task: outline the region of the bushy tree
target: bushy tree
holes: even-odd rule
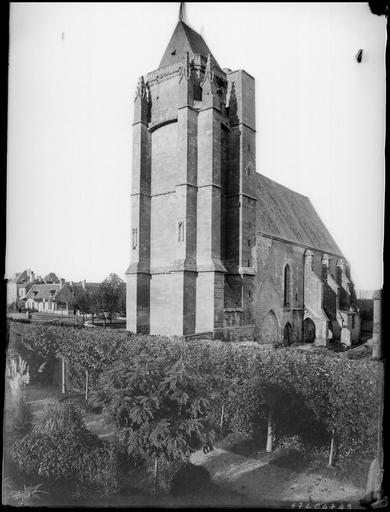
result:
[[[155,461],[156,467],[159,461],[174,461],[179,459],[186,460],[191,453],[202,447],[210,447],[213,440],[213,433],[210,429],[207,421],[208,403],[199,391],[196,376],[186,367],[181,359],[172,365],[167,365],[161,360],[147,361],[143,357],[134,358],[125,357],[114,365],[100,377],[98,390],[92,398],[94,404],[103,406],[116,426],[119,439],[127,448],[129,455],[141,457],[148,463]]]
[[[126,304],[126,286],[123,280],[116,274],[110,274],[100,285],[98,289],[93,295],[94,307],[99,315],[104,321],[108,320],[111,324],[113,319],[120,315],[125,314]]]
[[[76,489],[81,490],[92,487],[99,493],[107,495],[118,491],[122,480],[124,466],[129,465],[129,457],[124,461],[123,456],[117,446],[110,446],[88,430],[83,422],[80,411],[70,402],[61,403],[53,399],[47,403],[42,412],[36,415],[33,430],[21,439],[15,442],[12,449],[12,456],[24,473],[37,475],[52,480],[67,481],[73,484]]]

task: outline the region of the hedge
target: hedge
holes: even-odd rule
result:
[[[199,384],[206,391],[211,405],[210,420],[217,430],[220,426],[222,415],[224,432],[244,432],[254,435],[264,428],[268,408],[273,401],[277,432],[299,436],[308,442],[328,442],[333,431],[341,455],[348,456],[358,452],[375,453],[378,424],[379,391],[380,379],[379,363],[367,359],[355,360],[344,359],[326,350],[305,351],[292,347],[276,349],[267,346],[224,343],[216,341],[187,341],[183,338],[132,334],[128,332],[31,323],[23,325],[23,344],[26,353],[44,358],[51,354],[56,354],[65,358],[69,365],[75,386],[83,387],[86,369],[89,373],[89,383],[91,392],[99,387],[99,379],[119,361],[123,360],[124,355],[146,361],[158,359],[170,364],[180,358],[200,375]]]

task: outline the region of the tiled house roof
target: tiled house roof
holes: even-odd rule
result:
[[[61,289],[60,284],[54,283],[50,284],[37,284],[33,285],[26,295],[25,300],[32,299],[36,301],[42,301],[43,299],[48,300],[56,300],[56,298]]]
[[[318,215],[308,197],[291,190],[262,175],[257,173],[256,178],[257,205],[256,218],[257,230],[261,233],[292,242],[305,245],[323,252],[328,252],[342,257],[342,253]]]

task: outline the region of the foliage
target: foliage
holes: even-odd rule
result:
[[[43,434],[31,433],[15,443],[13,447],[13,457],[23,471],[27,473],[34,473],[47,478],[84,481],[85,469],[84,463],[85,456],[95,448],[101,447],[102,443],[95,435],[91,433],[85,428],[80,429],[78,426],[73,426],[63,431],[53,431]]]
[[[81,429],[83,424],[80,410],[69,400],[62,402],[52,398],[49,398],[44,401],[42,408],[36,411],[34,415],[32,432],[35,434],[45,434],[56,431],[64,431],[73,426]]]
[[[13,422],[13,428],[18,437],[22,436],[29,432],[31,428],[32,418],[31,408],[24,395],[21,401],[20,401],[16,410]]]
[[[23,390],[30,380],[29,369],[27,363],[23,360],[20,354],[17,359],[13,358],[8,362],[7,367],[7,375],[11,390],[11,394],[12,398],[15,403],[22,399]]]
[[[83,315],[88,314],[95,313],[95,309],[94,298],[93,294],[89,292],[85,292],[77,301],[77,305],[76,303],[77,308]]]
[[[28,486],[24,485],[23,489],[15,489],[14,483],[7,476],[4,480],[3,489],[3,493],[5,504],[9,504],[19,506],[25,506],[30,504],[32,499],[39,499],[41,494],[47,494],[47,491],[42,490],[41,488],[43,484],[38,484],[34,486]]]
[[[50,480],[66,481],[74,485],[79,490],[93,488],[99,493],[105,495],[115,494],[119,491],[124,479],[124,464],[120,452],[102,441],[84,427],[73,426],[63,430],[54,430],[45,434],[32,432],[14,444],[13,449],[13,456],[22,471],[28,474],[35,474]],[[130,466],[130,458],[126,464]]]
[[[26,353],[43,355],[51,351],[66,358],[72,374],[73,385],[81,389],[84,385],[85,371],[89,370],[89,389],[97,391],[103,379],[115,381],[115,368],[124,368],[133,373],[135,363],[143,367],[149,363],[159,361],[159,371],[167,371],[173,364],[181,359],[193,371],[192,380],[197,390],[208,399],[207,420],[211,429],[218,430],[222,419],[224,433],[237,432],[259,435],[266,429],[266,417],[269,406],[273,407],[277,438],[297,435],[306,446],[330,444],[331,431],[334,431],[340,454],[346,456],[365,450],[372,454],[375,450],[378,427],[379,385],[380,380],[379,363],[364,359],[358,360],[348,360],[326,350],[309,352],[293,347],[274,349],[270,347],[224,343],[213,341],[187,341],[179,337],[136,335],[125,332],[47,325],[14,323],[19,329],[24,328],[23,341]]]
[[[85,476],[86,481],[92,483],[98,493],[106,496],[119,493],[124,488],[128,488],[129,484],[129,479],[134,473],[134,471],[139,472],[144,465],[138,458],[129,456],[126,450],[117,442],[111,442],[111,444],[105,443],[103,447],[97,448],[84,456]]]
[[[15,415],[14,416],[13,426],[18,435],[26,433],[29,429],[31,424],[31,414],[30,407],[26,399],[25,392],[25,386],[30,382],[29,367],[19,354],[18,357],[12,358],[7,362],[7,372],[8,382],[10,386],[12,400],[14,404]]]
[[[96,312],[102,317],[104,321],[109,320],[110,322],[119,315],[125,315],[126,305],[126,286],[123,280],[116,274],[110,274],[100,285],[98,290],[94,294],[93,298]]]
[[[99,391],[95,392],[93,399],[96,404],[101,405],[109,412],[118,430],[119,438],[127,447],[129,455],[140,455],[147,460],[159,459],[172,460],[179,458],[186,459],[193,451],[212,442],[212,432],[208,431],[207,416],[208,402],[200,393],[196,385],[197,379],[185,366],[181,359],[169,367],[160,360],[145,362],[140,359],[125,357],[122,361],[116,363],[99,379]]]

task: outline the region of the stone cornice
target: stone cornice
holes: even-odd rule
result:
[[[279,237],[258,231],[256,231],[256,235],[258,235],[271,239],[292,245],[294,245],[302,248],[311,250],[321,254],[324,254],[325,252],[329,255],[335,256],[339,258],[343,258],[342,254],[338,254],[328,251],[324,251],[318,248],[317,248],[304,244]]]

